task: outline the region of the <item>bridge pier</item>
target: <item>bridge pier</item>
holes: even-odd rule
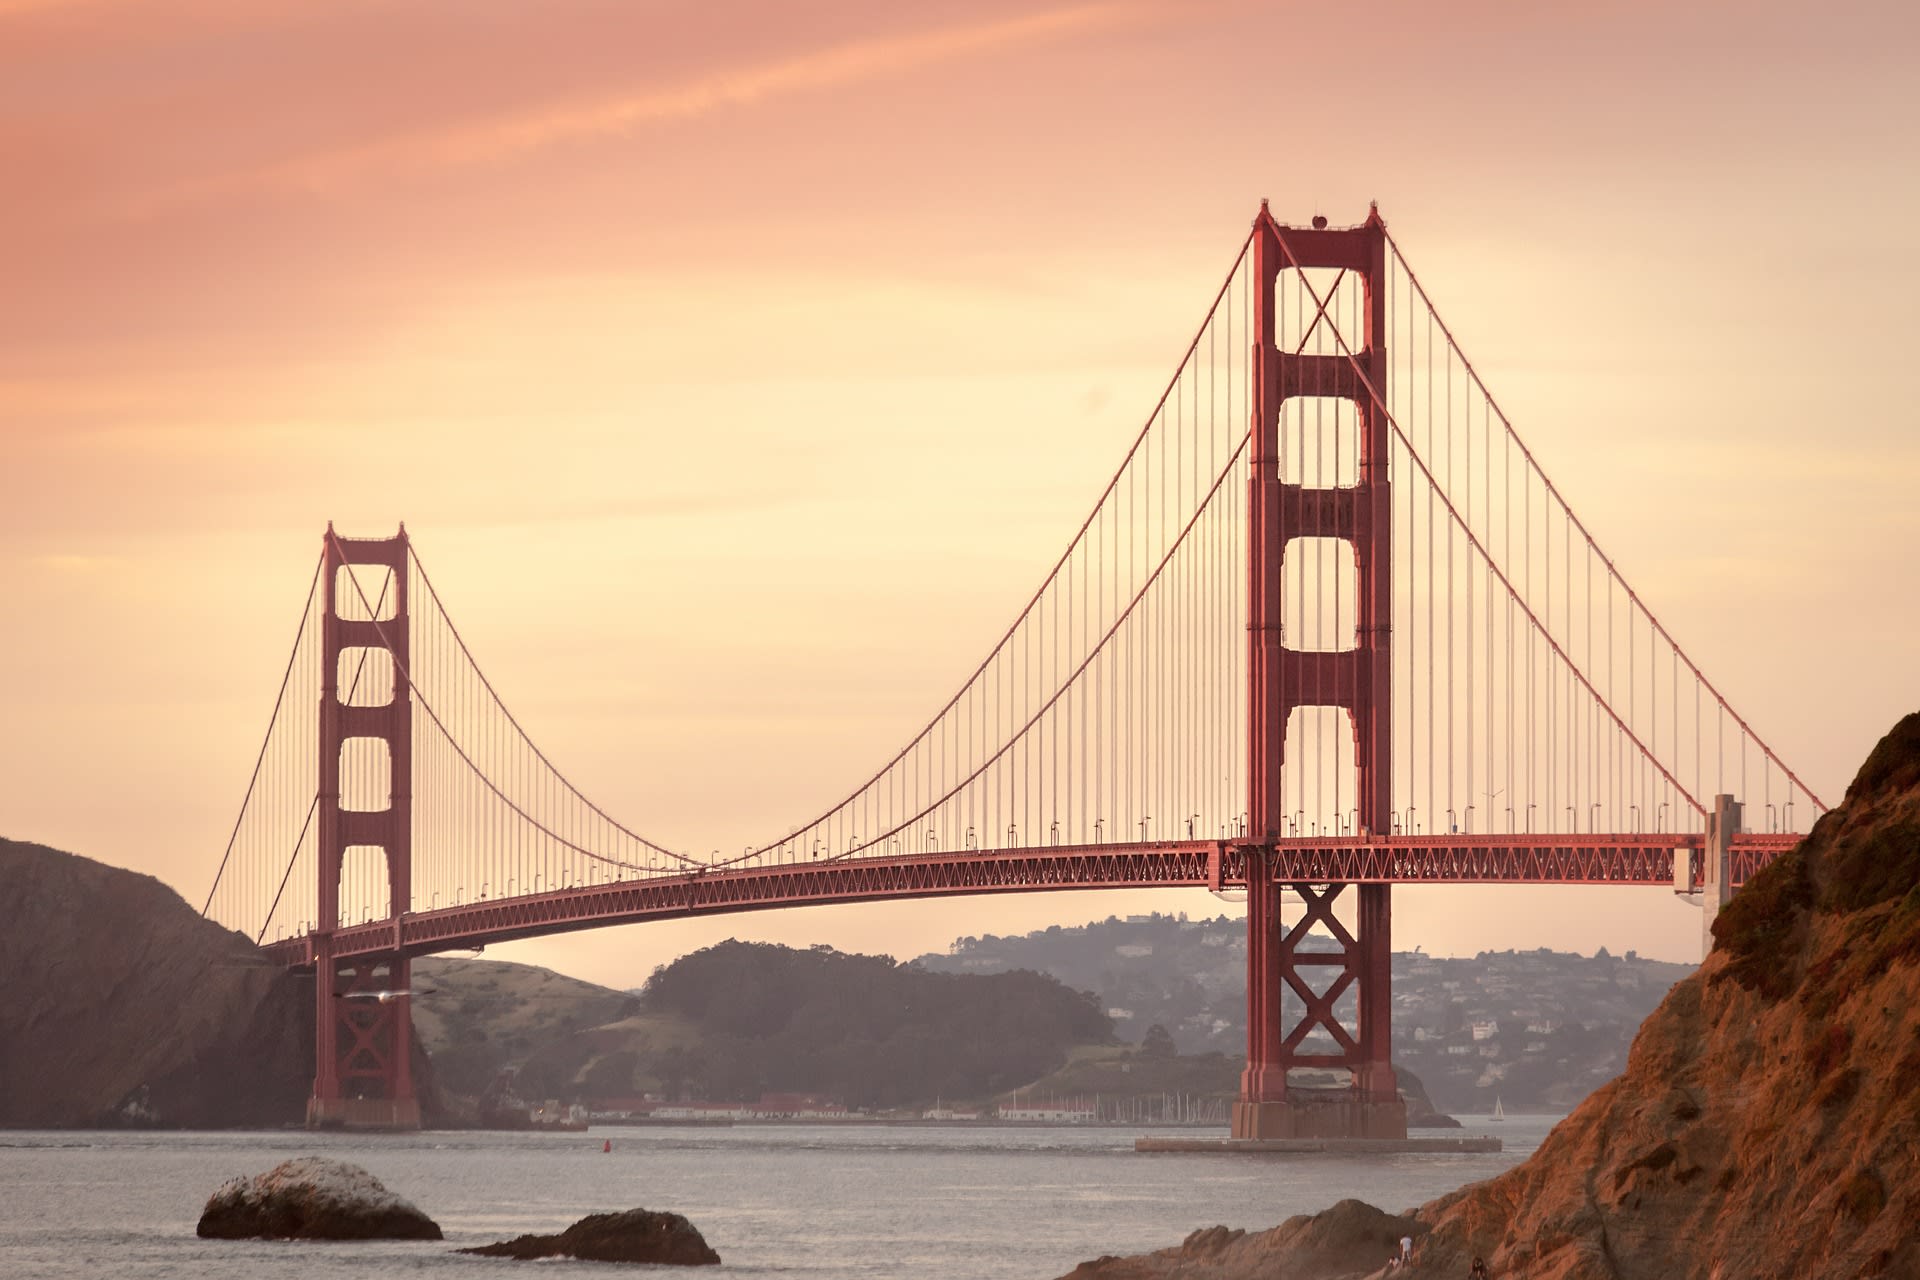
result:
[[[1231,1132],[1235,1139],[1353,1138],[1405,1139],[1406,1115],[1390,1060],[1390,887],[1382,884],[1283,885],[1274,880],[1264,857],[1249,861],[1249,1049],[1240,1098],[1233,1109]],[[1292,1087],[1287,1074],[1293,1068],[1347,1068],[1352,1083],[1342,1090]],[[1335,902],[1350,889],[1358,896],[1358,928],[1349,931],[1334,914]],[[1285,926],[1280,909],[1282,888],[1292,888],[1305,904],[1305,912],[1290,930]],[[1358,1018],[1352,1032],[1335,1015],[1334,1006],[1350,989],[1357,996]],[[1302,946],[1317,923],[1341,945],[1337,951],[1308,950]],[[1303,1042],[1317,1029],[1335,1042],[1334,1053],[1302,1053]],[[1287,992],[1303,1010],[1298,1019],[1288,1022]],[[1316,969],[1331,976],[1315,984],[1308,975]]]
[[[1702,856],[1700,903],[1702,907],[1702,963],[1711,952],[1713,945],[1712,926],[1720,910],[1730,901],[1733,881],[1731,859],[1733,837],[1742,831],[1742,804],[1729,794],[1717,794],[1707,818],[1706,835]]]
[[[316,1000],[325,1003],[319,1017],[314,1094],[308,1101],[307,1122],[310,1128],[413,1130],[421,1127],[420,1107],[413,1084],[410,1000],[402,994],[410,989],[410,962],[405,956],[369,956],[335,963],[329,956],[316,965]]]

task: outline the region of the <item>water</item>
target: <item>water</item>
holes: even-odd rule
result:
[[[210,1280],[275,1277],[484,1276],[511,1264],[453,1254],[451,1248],[562,1228],[588,1213],[640,1206],[684,1212],[725,1260],[721,1274],[755,1280],[859,1277],[943,1280],[1046,1280],[1100,1254],[1138,1252],[1175,1244],[1191,1230],[1216,1223],[1260,1229],[1351,1195],[1397,1211],[1507,1168],[1538,1146],[1558,1116],[1511,1116],[1498,1125],[1467,1117],[1467,1133],[1494,1133],[1508,1144],[1503,1153],[1381,1156],[1237,1156],[1134,1153],[1134,1129],[744,1126],[728,1129],[598,1128],[588,1133],[437,1132],[381,1137],[297,1132],[150,1134],[0,1131],[0,1276],[10,1280],[109,1275]],[[322,1154],[360,1164],[441,1223],[447,1242],[318,1243],[202,1241],[193,1232],[206,1198],[226,1177],[254,1174],[300,1154]]]

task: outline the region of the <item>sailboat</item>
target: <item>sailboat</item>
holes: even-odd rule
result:
[[[1504,1121],[1506,1117],[1500,1097],[1496,1094],[1496,1103],[1490,1118],[1493,1121]]]

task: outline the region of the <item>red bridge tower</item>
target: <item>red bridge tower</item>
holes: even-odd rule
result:
[[[421,1126],[411,1067],[410,960],[397,949],[401,921],[411,904],[412,740],[408,587],[409,549],[404,527],[394,539],[342,539],[328,526],[323,553],[322,689],[319,713],[318,864],[318,919],[314,936],[316,1004],[316,1074],[308,1111],[308,1126],[411,1129]],[[384,862],[397,950],[389,954],[335,961],[332,936],[339,927],[340,886],[350,852],[379,854]],[[351,566],[374,566],[374,586],[350,575]]]
[[[1288,931],[1281,916],[1281,890],[1269,858],[1283,822],[1283,757],[1289,716],[1298,707],[1337,706],[1351,718],[1357,769],[1358,833],[1388,834],[1391,821],[1391,507],[1388,474],[1390,427],[1383,405],[1386,371],[1386,242],[1377,209],[1358,228],[1293,228],[1276,225],[1263,204],[1254,235],[1254,319],[1249,595],[1248,1059],[1231,1129],[1236,1138],[1340,1136],[1403,1139],[1407,1123],[1390,1062],[1390,902],[1387,884],[1291,885],[1306,905],[1305,915]],[[1289,543],[1299,538],[1338,538],[1351,545],[1356,571],[1357,624],[1353,647],[1335,652],[1290,648],[1283,633],[1283,559]],[[1350,354],[1298,354],[1277,346],[1276,297],[1279,271],[1339,268],[1363,280],[1365,301],[1361,347]],[[1352,488],[1304,488],[1281,475],[1278,427],[1283,401],[1322,396],[1353,402],[1358,428],[1358,481]],[[1337,1092],[1289,1090],[1287,1072],[1294,1067],[1348,1067],[1353,1087]],[[1350,987],[1358,997],[1357,1036],[1337,1021],[1333,1006]],[[1334,904],[1349,887],[1358,892],[1357,933],[1335,919]],[[1299,947],[1317,921],[1342,945],[1338,952],[1307,951]],[[1336,1041],[1335,1054],[1302,1053],[1301,1044],[1317,1028]],[[1319,994],[1302,974],[1308,966],[1337,972]],[[1289,988],[1305,1010],[1290,1027],[1283,1002]]]

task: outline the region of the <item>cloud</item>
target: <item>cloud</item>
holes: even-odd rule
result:
[[[152,202],[159,207],[188,203],[251,186],[273,186],[328,191],[375,173],[490,163],[571,141],[621,135],[639,127],[698,118],[718,111],[754,107],[785,96],[831,89],[951,62],[1134,25],[1151,19],[1154,11],[1139,0],[1100,0],[1045,11],[906,34],[858,39],[743,66],[709,72],[680,83],[505,113],[478,123],[416,132],[283,160],[264,167],[172,188]]]

